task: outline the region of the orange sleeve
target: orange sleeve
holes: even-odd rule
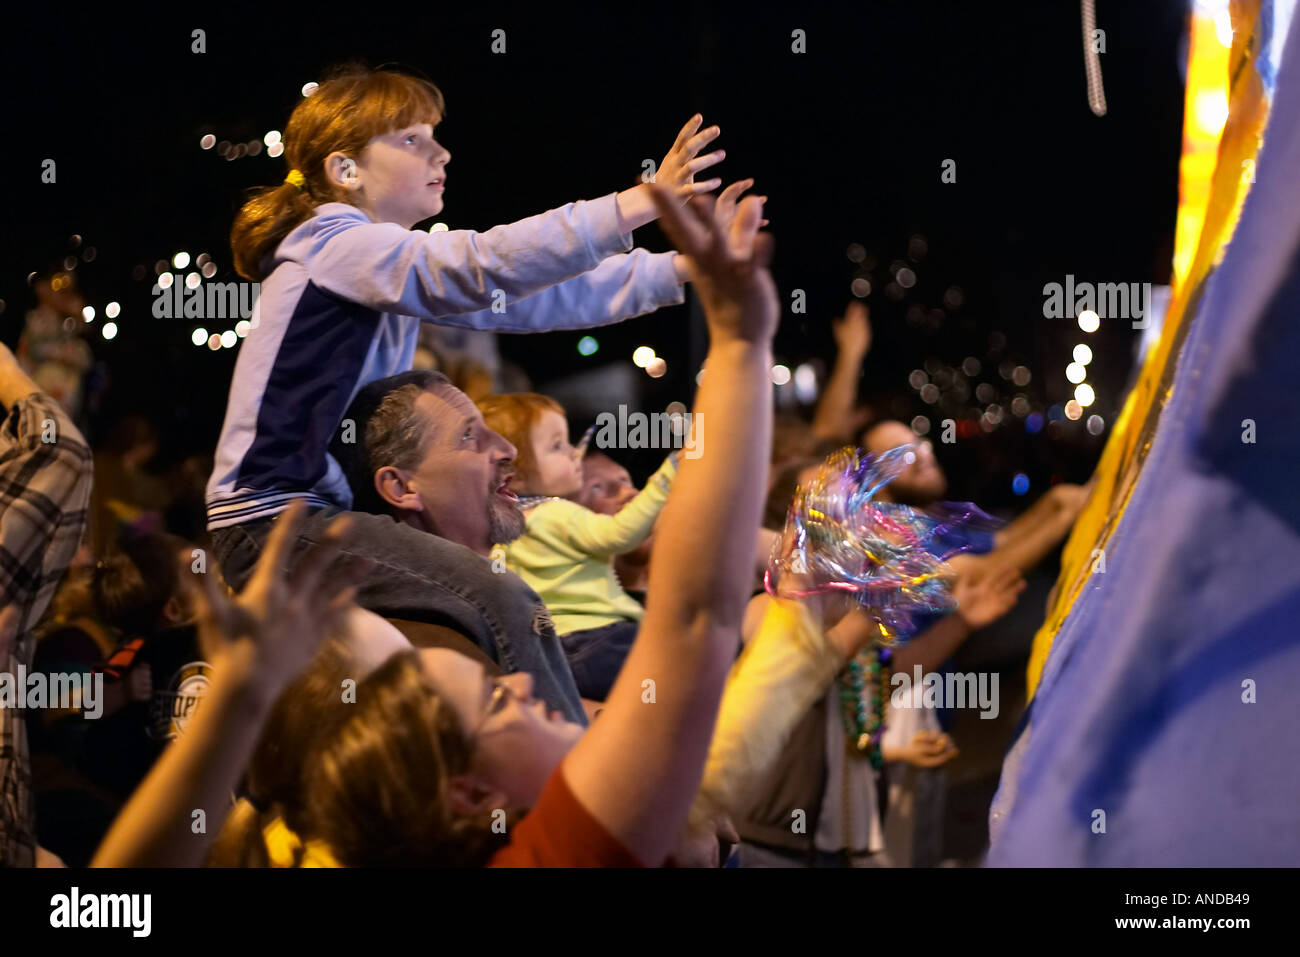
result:
[[[645,866],[596,820],[574,796],[563,776],[562,769],[557,767],[548,780],[537,803],[516,828],[510,843],[495,854],[488,867],[612,867],[637,868]]]

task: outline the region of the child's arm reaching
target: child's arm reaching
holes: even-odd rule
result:
[[[543,508],[534,514],[529,524],[529,533],[539,539],[562,542],[588,555],[599,557],[613,557],[635,549],[648,537],[666,500],[677,470],[673,456],[669,456],[640,492],[618,512],[612,515],[599,514],[572,503],[567,507],[551,509]]]
[[[680,304],[684,299],[680,275],[674,260],[682,258],[673,253],[650,253],[642,248],[630,253],[610,256],[594,268],[528,297],[512,301],[507,297],[502,305],[473,312],[442,316],[437,321],[442,325],[507,332],[551,331],[594,327],[649,313],[666,306]]]
[[[520,300],[597,267],[606,257],[631,250],[631,236],[620,231],[614,193],[596,200],[580,201],[481,233],[466,229],[431,233],[412,231],[394,223],[372,223],[360,209],[334,204],[319,216],[304,249],[281,249],[303,262],[313,283],[329,294],[375,309],[430,320],[459,313],[474,312]]]
[[[656,218],[647,183],[594,201],[581,201],[481,233],[466,229],[423,234],[393,223],[373,223],[361,210],[336,204],[320,217],[303,250],[290,250],[290,257],[303,261],[313,282],[328,293],[376,309],[433,321],[449,315],[478,312],[521,300],[597,267],[606,257],[631,250],[630,231]],[[718,135],[716,127],[696,135],[700,120],[698,114],[684,127],[657,172],[655,180],[680,202],[716,187],[721,181],[693,182],[693,174],[722,160],[721,150],[699,158],[697,152]],[[478,328],[521,329],[518,325],[491,315]],[[676,276],[672,255],[665,254],[655,269]]]
[[[629,254],[608,257],[595,269],[504,307],[441,318],[441,324],[502,331],[528,331],[586,328],[619,321],[683,302],[681,286],[689,277],[689,261],[679,253],[652,254],[638,248]],[[730,227],[741,195],[754,184],[751,178],[731,184],[718,196],[714,217],[724,231]]]

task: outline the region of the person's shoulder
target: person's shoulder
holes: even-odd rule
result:
[[[390,617],[385,619],[391,624],[417,649],[438,648],[453,650],[472,658],[482,664],[489,674],[500,674],[500,666],[481,650],[469,635],[450,621],[443,624],[410,620]]]
[[[318,205],[312,218],[304,222],[304,226],[310,224],[316,227],[337,222],[350,222],[371,223],[369,217],[359,208],[348,203],[340,202],[330,202]]]
[[[340,202],[330,202],[317,205],[312,215],[295,226],[279,243],[269,263],[268,274],[286,263],[303,265],[319,250],[321,242],[343,230],[372,223],[364,212],[351,204]]]

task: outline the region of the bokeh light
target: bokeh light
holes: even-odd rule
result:
[[[800,402],[811,402],[815,400],[817,393],[817,385],[816,372],[813,366],[808,363],[800,364],[795,370],[794,379],[796,396]]]

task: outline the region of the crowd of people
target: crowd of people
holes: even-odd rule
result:
[[[910,640],[882,653],[880,624],[864,606],[800,589],[796,578],[765,589],[764,570],[782,548],[790,501],[831,451],[856,444],[874,456],[911,444],[915,459],[880,495],[924,512],[942,501],[948,484],[928,441],[858,404],[858,384],[872,334],[866,306],[852,304],[834,327],[838,353],[811,424],[773,412],[771,341],[781,316],[761,198],[702,175],[724,157],[700,115],[687,122],[648,183],[481,232],[412,230],[442,210],[449,152],[433,138],[444,104],[433,84],[395,71],[351,70],[324,82],[295,109],[283,136],[289,175],[245,204],[230,234],[240,275],[261,283],[258,320],[242,344],[206,486],[204,521],[188,521],[183,504],[200,462],[169,485],[151,484],[140,468],[157,444],[145,423],[129,422],[95,455],[66,409],[0,345],[0,663],[5,673],[83,674],[104,681],[100,717],[85,721],[88,699],[64,708],[0,708],[0,861],[11,866],[662,866],[883,866],[931,863],[942,814],[920,797],[958,748],[932,709],[890,706],[887,674],[940,671],[966,639],[1015,605],[1023,579],[1066,535],[1089,490],[1060,483],[1004,528],[953,529],[945,542],[955,610],[917,618]],[[670,454],[640,490],[614,455],[572,444],[563,406],[535,392],[494,394],[416,365],[423,327],[527,333],[605,325],[682,302],[687,281],[702,305],[710,339],[692,415],[706,426],[694,455]],[[633,231],[657,219],[677,252],[632,248]]]

